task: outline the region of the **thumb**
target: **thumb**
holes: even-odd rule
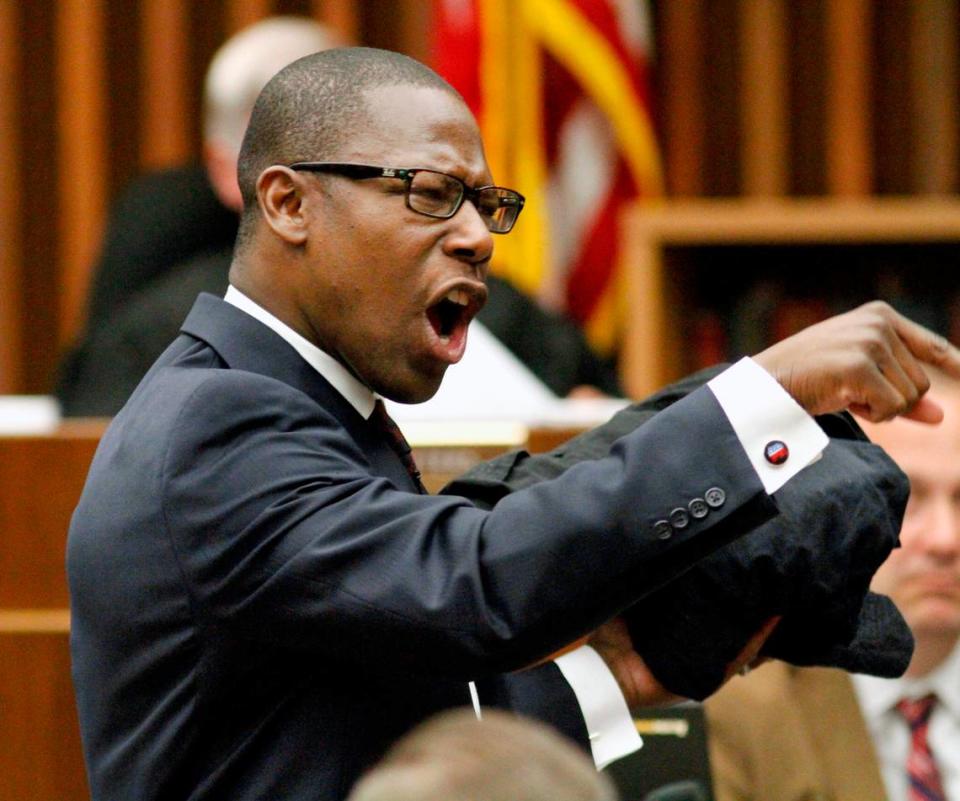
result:
[[[944,411],[942,407],[938,402],[926,395],[917,402],[911,410],[903,415],[903,417],[919,422],[929,424],[938,424],[944,419]]]
[[[913,421],[930,425],[940,424],[944,417],[944,410],[938,402],[926,395],[921,397],[911,409],[899,416]],[[848,409],[853,414],[872,422],[879,422],[871,418],[869,407],[862,404],[851,404]]]

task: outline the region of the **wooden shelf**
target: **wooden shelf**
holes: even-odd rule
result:
[[[810,199],[798,200],[694,200],[639,206],[628,211],[622,225],[626,243],[630,322],[624,346],[622,367],[625,386],[632,397],[643,397],[683,374],[689,288],[668,271],[668,253],[675,250],[730,246],[883,245],[960,244],[960,199],[885,198],[865,200]]]

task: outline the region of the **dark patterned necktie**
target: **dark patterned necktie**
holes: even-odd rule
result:
[[[420,473],[413,458],[411,449],[400,429],[387,412],[381,398],[377,400],[368,422],[384,434],[391,447],[399,457],[421,494],[428,494],[422,482]]]
[[[907,762],[907,770],[909,785],[907,801],[946,801],[939,771],[933,757],[928,740],[928,728],[930,718],[937,696],[929,695],[923,698],[915,700],[904,699],[897,704],[897,708],[910,726],[911,734],[911,747]]]

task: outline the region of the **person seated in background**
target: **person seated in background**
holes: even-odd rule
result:
[[[307,17],[282,16],[267,18],[240,31],[219,48],[206,71],[203,89],[203,165],[187,165],[146,174],[135,180],[120,196],[110,212],[100,257],[92,272],[85,332],[61,362],[55,393],[65,416],[106,416],[115,414],[160,353],[175,337],[182,321],[197,295],[204,291],[222,294],[227,285],[227,276],[242,203],[236,177],[236,160],[253,103],[262,88],[278,70],[302,56],[342,44],[334,31]]]
[[[157,357],[172,341],[198,293],[224,294],[242,203],[236,175],[237,157],[253,104],[268,79],[285,65],[302,56],[343,44],[334,32],[307,17],[281,16],[257,22],[235,35],[217,51],[208,68],[203,89],[203,165],[164,170],[141,177],[122,194],[109,215],[101,257],[93,272],[85,334],[62,361],[55,393],[66,416],[107,416],[115,414]],[[622,395],[614,365],[595,356],[579,328],[567,318],[544,309],[505,280],[489,278],[489,301],[478,318],[510,351],[553,392],[560,397],[589,386],[606,395]]]
[[[498,710],[485,710],[481,720],[468,708],[443,713],[418,726],[394,745],[382,760],[355,785],[346,801],[618,801],[616,790],[606,776],[598,771],[582,750],[542,723]]]
[[[893,598],[914,634],[915,652],[904,678],[891,680],[850,674],[827,668],[797,668],[776,661],[732,682],[706,702],[717,801],[797,801],[823,799],[834,801],[960,801],[960,382],[934,372],[932,393],[945,409],[945,421],[934,429],[904,420],[863,426],[873,441],[884,448],[910,477],[911,493],[901,532],[901,548],[894,550],[874,576],[872,588]]]

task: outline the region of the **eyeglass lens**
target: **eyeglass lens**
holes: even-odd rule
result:
[[[413,210],[434,216],[444,217],[450,215],[459,202],[463,187],[461,183],[452,177],[440,173],[423,170],[414,173],[410,182],[409,189],[410,206]]]
[[[437,172],[426,170],[419,170],[412,176],[409,186],[409,204],[412,210],[432,216],[447,217],[455,213],[459,206],[464,189],[464,185],[454,177]],[[501,233],[510,231],[520,211],[520,206],[513,192],[496,187],[488,187],[479,191],[473,199],[480,215],[491,232]]]

